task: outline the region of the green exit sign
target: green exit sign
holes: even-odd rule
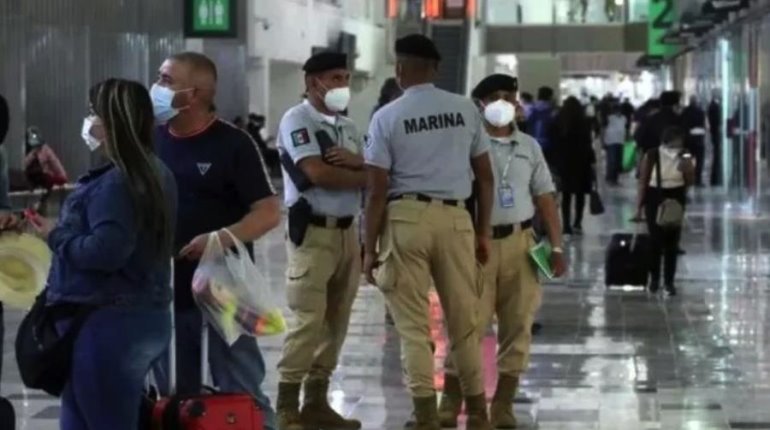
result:
[[[237,0],[184,0],[185,28],[185,37],[192,38],[233,38],[237,37],[237,30],[236,26],[237,18]]]

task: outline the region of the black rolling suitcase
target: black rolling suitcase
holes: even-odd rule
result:
[[[617,233],[612,236],[606,252],[605,271],[605,286],[614,286],[630,285],[637,286],[647,286],[649,275],[650,236],[646,234],[638,233]]]
[[[0,429],[6,429],[11,430],[15,429],[15,413],[14,408],[10,401],[0,396]]]

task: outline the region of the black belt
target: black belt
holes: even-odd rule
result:
[[[465,200],[442,199],[438,199],[422,194],[409,194],[405,194],[397,195],[388,198],[388,202],[399,200],[413,200],[427,203],[438,202],[448,206],[461,207],[459,208],[465,207]]]
[[[493,239],[502,239],[507,237],[511,235],[519,228],[519,232],[530,228],[533,226],[533,222],[531,219],[520,223],[500,225],[492,226],[493,233],[492,235]]]
[[[345,229],[349,228],[352,224],[354,220],[354,216],[342,217],[335,217],[319,215],[310,215],[309,223],[314,226],[332,229]]]

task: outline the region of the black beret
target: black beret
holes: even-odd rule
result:
[[[343,53],[324,51],[311,56],[304,64],[303,69],[306,74],[310,74],[319,73],[335,69],[348,69],[347,59],[347,55]]]
[[[395,51],[397,55],[411,56],[431,60],[440,61],[441,57],[433,41],[424,35],[418,34],[412,34],[397,40],[395,44]]]
[[[518,82],[517,78],[503,74],[492,74],[483,79],[473,90],[471,96],[476,99],[482,99],[495,92],[500,90],[512,92],[518,92]]]

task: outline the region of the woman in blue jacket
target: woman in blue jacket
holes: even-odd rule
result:
[[[109,163],[86,174],[63,205],[58,223],[39,218],[30,220],[42,238],[46,239],[54,255],[48,282],[48,302],[52,304],[70,303],[94,305],[98,308],[87,319],[76,339],[70,379],[62,396],[61,430],[137,430],[143,383],[152,363],[166,350],[170,339],[170,263],[177,195],[173,176],[154,154],[153,137],[154,118],[150,95],[141,84],[124,80],[110,79],[90,90],[91,113],[84,121],[83,137],[88,149],[102,152]],[[65,330],[69,321],[61,321],[60,329]]]

